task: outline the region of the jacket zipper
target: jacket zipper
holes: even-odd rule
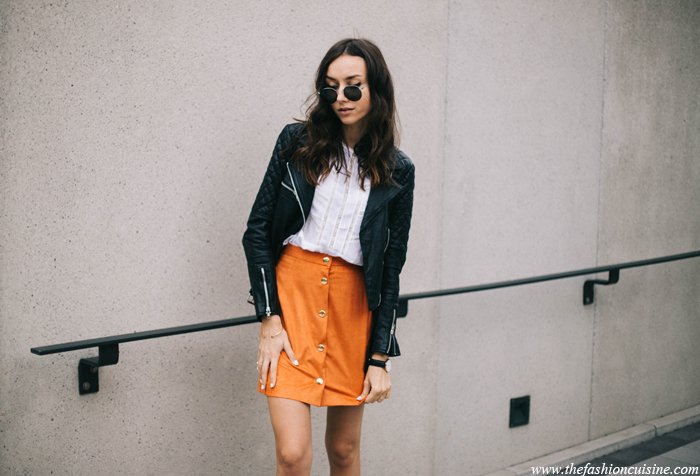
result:
[[[291,171],[289,166],[289,162],[287,162],[286,165],[290,177],[290,181],[292,185],[293,189],[293,193],[295,197],[300,208],[303,220],[304,225],[305,223],[305,215],[304,210],[299,197]],[[285,184],[282,181],[283,185]]]
[[[396,316],[396,311],[394,308],[393,313],[392,325],[391,327],[389,340],[387,350],[386,354],[387,353],[388,354],[391,348],[392,343],[394,339],[395,328]]]
[[[265,311],[267,317],[271,317],[271,311],[269,301],[269,297],[264,268],[260,268],[262,275],[263,284],[264,288],[266,303],[266,307]]]

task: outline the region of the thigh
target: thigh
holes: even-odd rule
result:
[[[311,448],[311,430],[310,407],[308,404],[294,400],[284,398],[272,397],[268,397],[268,404],[270,416],[276,443],[277,451],[301,453]]]
[[[328,407],[327,414],[326,437],[326,444],[335,443],[350,443],[359,444],[361,433],[361,428],[364,408],[364,404],[357,406],[336,406]]]

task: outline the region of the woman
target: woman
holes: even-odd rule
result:
[[[401,354],[394,335],[399,291],[399,274],[405,261],[413,198],[414,166],[396,146],[395,106],[392,79],[380,50],[367,39],[344,39],[332,46],[318,68],[315,84],[317,93],[304,122],[287,125],[280,134],[248,220],[243,239],[255,307],[261,323],[258,358],[259,392],[266,394],[276,444],[277,474],[309,474],[312,460],[310,405],[328,407],[325,440],[332,474],[360,474],[359,454],[363,403],[381,402],[391,396],[390,358]]]

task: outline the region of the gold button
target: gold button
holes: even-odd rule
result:
[[[319,316],[322,318],[326,316],[326,311],[324,310],[320,310],[319,312]]]
[[[325,349],[325,345],[323,344],[319,344],[317,348],[317,349],[319,352],[323,352]]]
[[[326,277],[322,277],[320,282],[322,283],[320,284],[326,285],[328,283],[328,279]]]
[[[316,379],[316,383],[320,385],[321,385],[325,382],[324,381],[323,379],[319,377],[319,378]]]
[[[323,263],[328,263],[330,262],[330,258],[328,257],[324,257],[323,259]]]

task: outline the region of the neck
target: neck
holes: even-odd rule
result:
[[[354,124],[352,125],[343,127],[343,139],[346,145],[351,148],[354,148],[358,141],[361,139],[364,134],[364,127],[359,124]]]

